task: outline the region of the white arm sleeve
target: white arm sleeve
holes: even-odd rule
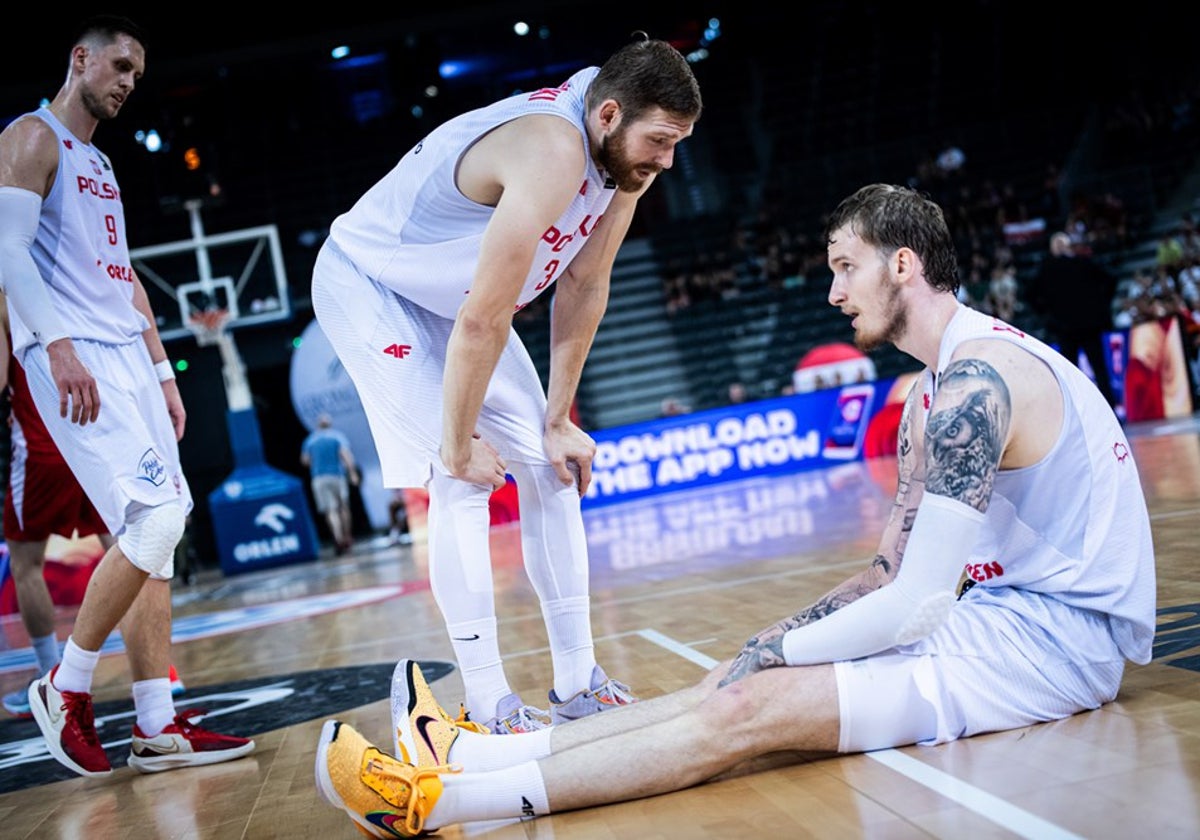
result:
[[[892,582],[807,625],[791,629],[783,636],[782,651],[787,665],[820,664],[866,656],[897,645],[911,643],[933,632],[947,617],[956,600],[955,589],[984,519],[984,513],[949,497],[926,493],[922,499],[905,549],[900,571]]]
[[[54,341],[68,336],[48,293],[45,283],[32,257],[31,248],[37,231],[42,202],[41,197],[32,191],[13,187],[0,187],[0,288],[4,291],[9,305],[44,348]]]

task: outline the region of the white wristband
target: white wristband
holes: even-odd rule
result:
[[[154,364],[155,372],[160,383],[175,379],[175,375],[170,359],[166,359]]]

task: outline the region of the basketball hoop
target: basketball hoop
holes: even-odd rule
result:
[[[196,338],[197,343],[201,346],[216,344],[223,333],[225,325],[229,317],[229,311],[224,308],[213,308],[202,311],[193,312],[188,318],[188,327]]]

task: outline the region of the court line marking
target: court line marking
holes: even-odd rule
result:
[[[950,800],[955,802],[1011,832],[1031,840],[1083,840],[1082,836],[1071,832],[1024,810],[1017,806],[895,749],[884,749],[861,754]],[[636,634],[663,648],[710,670],[718,664],[717,660],[653,629],[641,629]]]
[[[719,661],[696,650],[691,646],[673,639],[653,629],[643,629],[635,632],[636,634],[710,671]]]
[[[1151,520],[1167,519],[1185,517],[1192,517],[1200,512],[1200,508],[1192,508],[1177,511],[1156,513],[1150,516]]]

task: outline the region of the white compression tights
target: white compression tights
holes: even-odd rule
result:
[[[432,592],[445,621],[465,687],[465,704],[475,720],[485,722],[493,716],[497,702],[511,692],[504,674],[498,646],[489,543],[489,488],[435,473],[429,484],[428,534],[430,583]]]
[[[554,666],[554,688],[561,701],[590,686],[595,659],[590,623],[588,551],[579,495],[575,484],[564,486],[551,466],[510,463],[509,470],[518,484],[523,557],[527,574],[540,600]]]
[[[489,489],[438,474],[431,481],[428,519],[431,588],[448,627],[467,691],[467,704],[476,720],[487,720],[497,701],[511,691],[503,674],[497,640],[495,608],[489,541]],[[554,666],[554,690],[561,700],[589,687],[595,663],[588,604],[588,568],[586,540],[577,490],[560,482],[551,467],[512,463],[508,466],[518,486],[523,552],[526,571],[541,604]]]

